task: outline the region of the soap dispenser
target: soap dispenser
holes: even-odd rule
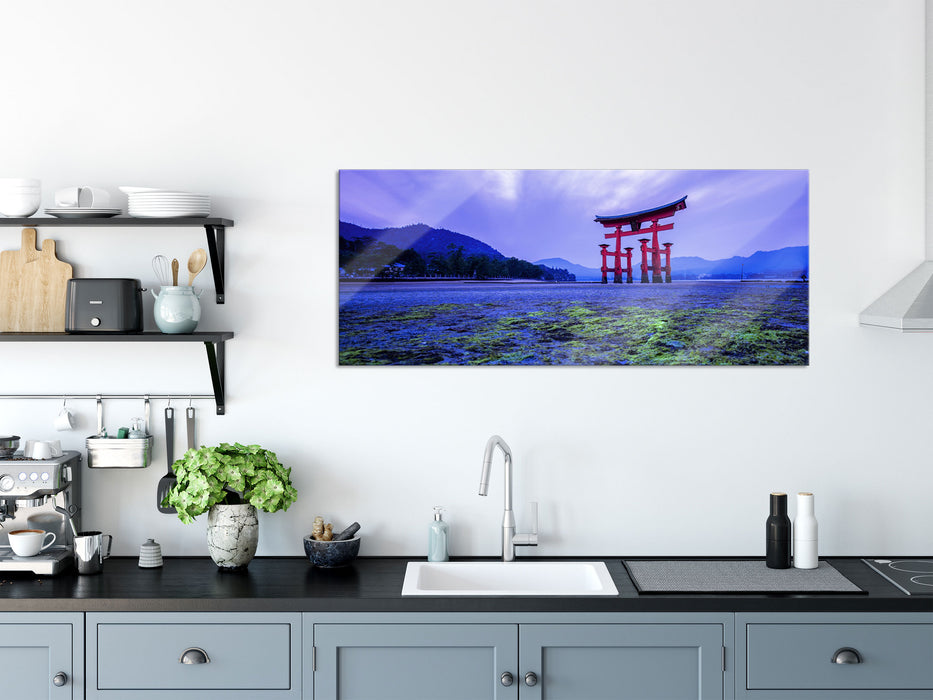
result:
[[[448,542],[449,528],[447,523],[442,520],[442,506],[434,506],[434,519],[429,528],[428,553],[428,561],[437,562],[448,561]]]

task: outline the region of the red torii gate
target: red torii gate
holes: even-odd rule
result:
[[[607,250],[610,244],[601,244],[602,267],[602,283],[608,283],[607,272],[613,270],[613,283],[622,283],[622,271],[626,272],[626,283],[632,283],[632,247],[626,247],[623,254],[621,245],[622,237],[652,233],[651,239],[640,237],[642,259],[641,264],[641,283],[648,283],[648,253],[651,253],[652,282],[671,282],[670,256],[672,243],[663,243],[663,251],[658,242],[658,232],[665,231],[673,229],[673,222],[659,225],[659,220],[671,217],[678,211],[686,209],[686,195],[677,201],[648,210],[613,216],[598,216],[593,220],[607,228],[615,228],[614,232],[604,234],[604,239],[615,239],[615,249],[612,253]],[[615,260],[611,269],[607,264],[607,259],[610,255]],[[651,227],[642,228],[642,224],[651,221]],[[661,265],[661,255],[665,255],[665,265]],[[630,230],[623,231],[622,226],[630,226]],[[623,257],[628,265],[622,267]],[[665,279],[661,277],[662,269],[665,273]]]

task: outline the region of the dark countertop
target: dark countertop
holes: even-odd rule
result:
[[[208,557],[167,558],[162,569],[140,569],[136,557],[114,557],[105,562],[103,574],[79,577],[73,570],[50,578],[26,573],[0,573],[0,611],[62,612],[125,611],[348,612],[570,612],[933,612],[933,597],[904,594],[856,558],[826,558],[844,575],[867,593],[863,594],[661,594],[639,595],[618,557],[604,559],[620,593],[618,597],[403,597],[400,593],[408,558],[360,558],[349,567],[333,570],[315,569],[301,557],[258,557],[241,573],[222,573]]]

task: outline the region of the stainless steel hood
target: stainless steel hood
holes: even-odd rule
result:
[[[862,312],[859,316],[860,325],[886,327],[906,332],[917,331],[933,331],[933,261],[925,261]]]

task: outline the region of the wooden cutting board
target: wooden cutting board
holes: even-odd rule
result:
[[[67,282],[73,275],[72,266],[56,258],[55,241],[50,239],[45,241],[41,251],[36,248],[37,234],[35,228],[23,228],[21,250],[0,252],[0,332],[63,332],[65,327],[65,309]]]

